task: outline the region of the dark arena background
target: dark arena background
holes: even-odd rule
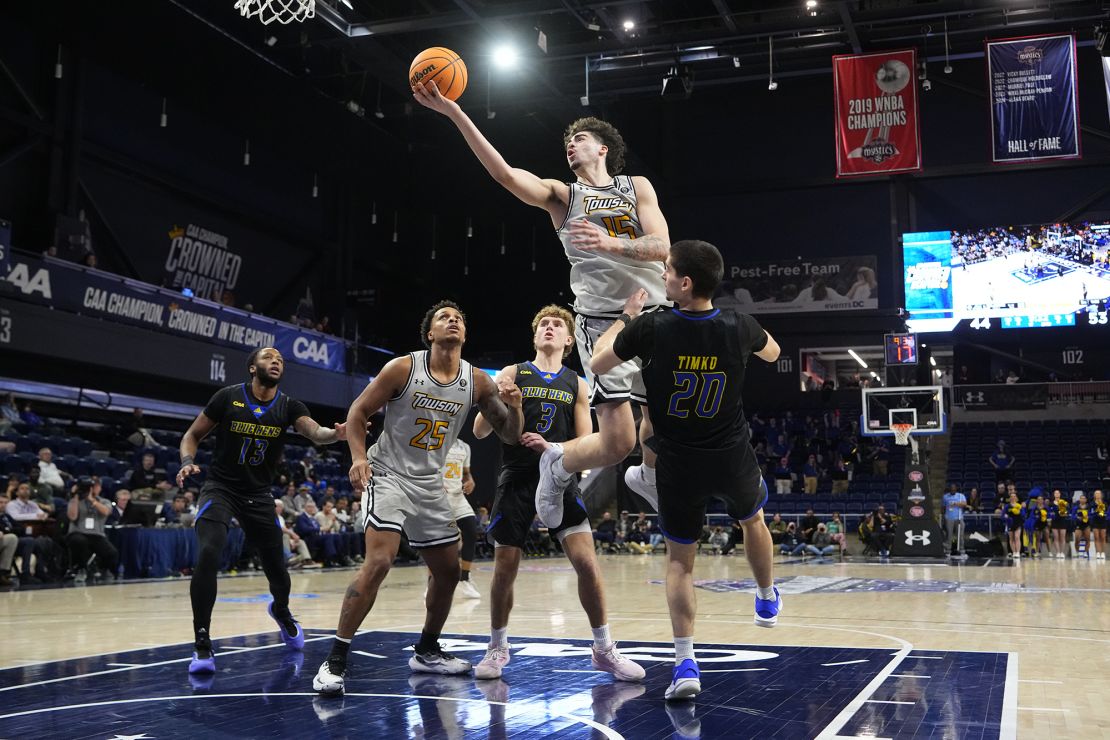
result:
[[[1110,621],[1104,490],[1110,482],[1110,3],[1105,0],[691,0],[418,0],[271,0],[246,18],[231,0],[34,1],[0,7],[0,504],[0,737],[117,738],[213,737],[624,738],[1094,738],[1106,734]],[[248,382],[248,356],[270,346],[285,356],[281,388],[329,430],[388,361],[421,348],[420,322],[429,306],[448,298],[466,311],[465,359],[489,374],[533,356],[530,320],[547,303],[573,308],[568,260],[548,214],[521,202],[487,174],[451,121],[419,104],[409,85],[409,62],[429,46],[457,52],[469,72],[460,107],[513,168],[572,183],[563,131],[588,115],[616,125],[627,145],[624,173],[650,180],[674,242],[695,238],[716,244],[725,261],[715,306],[752,315],[782,346],[775,362],[748,362],[743,409],[769,494],[762,511],[774,538],[774,577],[785,603],[774,631],[752,624],[753,577],[740,532],[723,505],[709,504],[694,569],[702,692],[694,701],[664,702],[675,654],[666,600],[667,544],[655,512],[623,482],[641,447],[621,463],[584,472],[579,483],[594,532],[613,638],[647,673],[642,682],[620,682],[591,666],[590,625],[577,601],[577,578],[558,541],[537,523],[527,535],[509,627],[510,661],[501,680],[414,673],[406,666],[424,623],[427,568],[405,547],[353,641],[345,697],[318,696],[312,679],[331,646],[341,602],[366,553],[347,443],[320,446],[289,429],[271,493],[308,546],[289,551],[292,611],[304,628],[304,651],[287,649],[266,611],[271,599],[258,553],[235,519],[222,552],[212,636],[218,671],[189,675],[199,489],[218,452],[207,439],[195,454],[202,473],[178,486],[182,436],[218,389]],[[478,544],[468,595],[458,590],[440,643],[476,664],[488,646],[494,546],[486,536],[503,452],[495,438],[476,439],[467,420]],[[92,490],[112,509],[105,525],[69,513]],[[320,532],[306,502],[345,513],[333,531]]]

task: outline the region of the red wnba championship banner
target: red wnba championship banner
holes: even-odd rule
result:
[[[916,55],[914,49],[861,55],[833,56],[836,127],[837,176],[842,177],[916,171],[922,168],[919,126],[917,87],[915,83]]]

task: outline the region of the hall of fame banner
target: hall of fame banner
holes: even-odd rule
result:
[[[992,157],[995,163],[1026,162],[1050,159],[1080,157],[1080,148],[1075,43],[1073,34],[987,41],[988,79],[991,115]]]
[[[839,55],[833,57],[837,177],[847,177],[919,171],[922,167],[917,90],[915,83],[916,53],[913,49],[861,55]]]

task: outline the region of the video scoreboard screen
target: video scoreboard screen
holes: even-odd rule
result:
[[[906,325],[914,332],[948,332],[964,322],[973,329],[1052,327],[1106,324],[1110,290],[1110,222],[997,227],[973,230],[905,233],[903,239],[906,308],[910,315]]]

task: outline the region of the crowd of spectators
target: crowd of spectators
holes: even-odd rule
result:
[[[82,430],[82,438],[65,436],[74,430],[35,415],[30,401],[20,402],[8,393],[0,402],[0,587],[12,585],[13,577],[23,583],[120,577],[121,566],[114,533],[119,528],[189,528],[196,519],[200,480],[190,480],[180,489],[176,484],[175,433],[151,430],[140,408],[120,424]],[[364,550],[359,501],[350,498],[350,488],[337,460],[321,457],[311,446],[282,461],[274,490],[275,508],[284,525],[287,556],[292,567],[350,566],[364,559]],[[46,439],[84,446],[86,455],[57,455]],[[247,550],[231,569],[260,568],[256,554]],[[91,468],[116,470],[114,478],[90,473]],[[412,561],[418,556],[405,546],[401,556]],[[155,435],[168,445],[158,444]]]
[[[1037,253],[1058,257],[1084,265],[1110,269],[1107,253],[1110,241],[1105,231],[1091,229],[1088,223],[1068,224],[999,227],[952,233],[951,241],[957,258],[954,263],[972,264],[1020,252]]]

